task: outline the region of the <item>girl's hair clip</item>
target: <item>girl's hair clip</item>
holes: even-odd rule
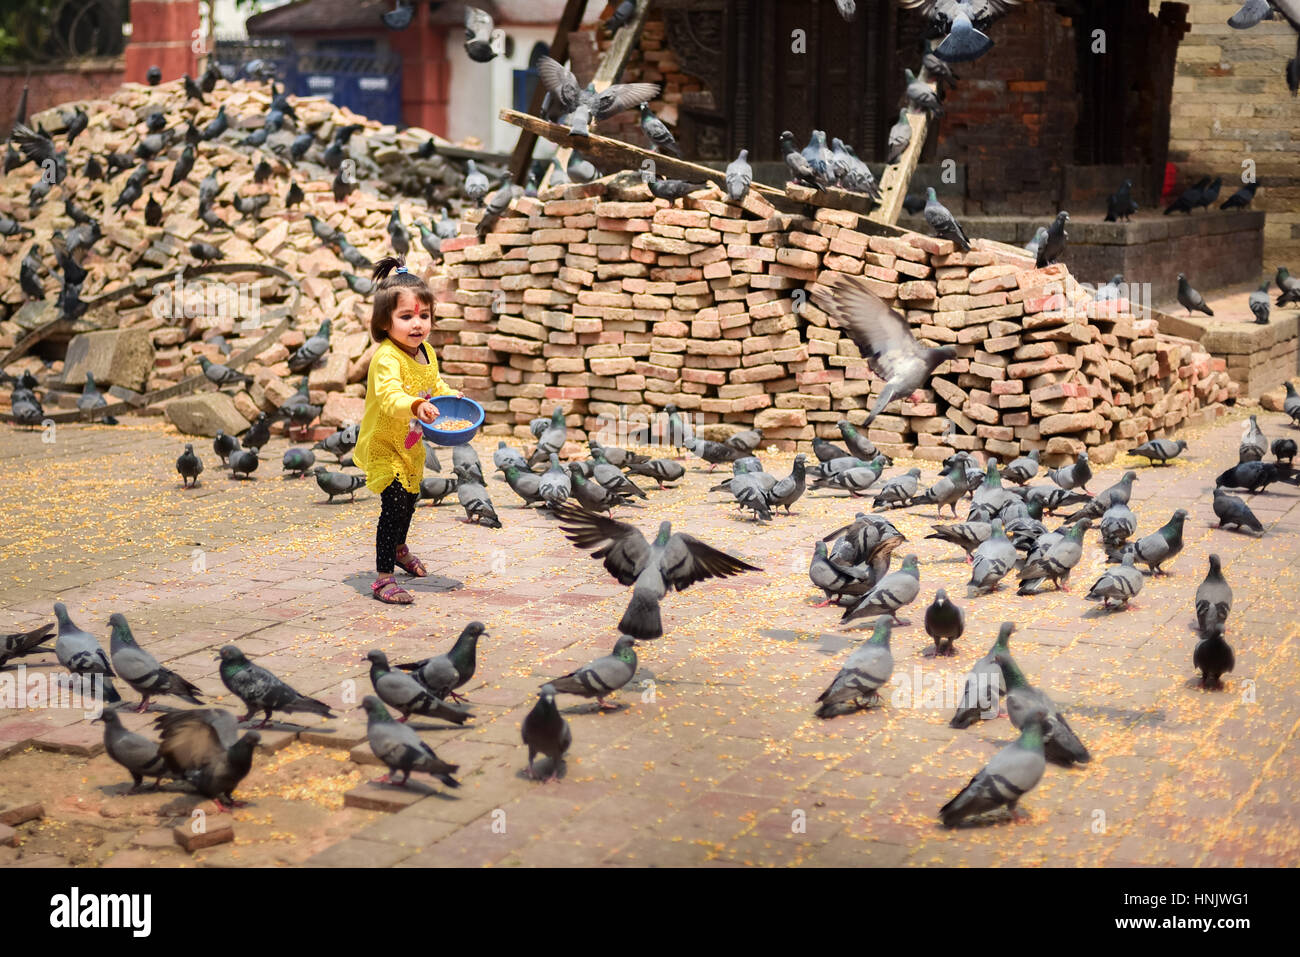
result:
[[[395,271],[400,274],[407,273],[407,267],[404,265],[399,265]]]

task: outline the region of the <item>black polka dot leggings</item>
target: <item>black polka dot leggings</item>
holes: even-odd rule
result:
[[[405,544],[419,494],[408,492],[396,478],[381,492],[381,512],[377,528],[376,545],[376,570],[381,575],[393,574],[395,566],[395,553],[398,546]]]

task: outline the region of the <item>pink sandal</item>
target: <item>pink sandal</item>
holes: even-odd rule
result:
[[[394,578],[391,574],[382,576],[372,584],[372,591],[373,597],[382,602],[392,604],[410,604],[415,600],[410,593],[396,584]]]
[[[395,556],[395,563],[410,575],[414,577],[425,577],[429,574],[422,561],[411,554],[407,545],[403,544],[397,548]]]

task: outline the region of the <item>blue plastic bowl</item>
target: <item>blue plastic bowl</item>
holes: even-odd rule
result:
[[[425,440],[441,446],[456,446],[468,443],[483,424],[485,419],[485,411],[480,404],[469,398],[452,396],[437,396],[429,400],[439,412],[439,418],[445,417],[466,419],[473,423],[469,427],[455,431],[445,431],[434,428],[434,423],[421,423]]]

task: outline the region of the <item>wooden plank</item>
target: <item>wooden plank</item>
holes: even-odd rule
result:
[[[637,5],[631,18],[618,32],[599,64],[592,82],[596,91],[601,92],[618,81],[627,62],[641,35],[651,0],[637,0]],[[561,147],[555,154],[555,164],[566,171],[573,152],[573,148]],[[555,165],[547,167],[539,188],[548,186]]]
[[[860,193],[856,193],[837,188],[814,189],[799,183],[791,182],[786,185],[786,195],[791,199],[798,202],[821,207],[852,211],[863,217],[869,217],[874,205],[870,197]]]
[[[562,64],[568,60],[568,34],[579,29],[588,0],[567,0],[564,11],[557,24],[555,37],[550,47],[550,56]],[[537,133],[524,129],[518,139],[510,161],[510,178],[515,184],[524,185],[527,177],[527,169],[531,162],[533,150],[536,144]],[[540,114],[542,101],[546,92],[544,85],[538,82],[529,105],[529,114]]]
[[[713,182],[720,185],[724,179],[724,172],[712,168],[651,151],[635,145],[593,134],[586,137],[572,135],[566,127],[543,120],[538,117],[511,110],[502,110],[499,115],[502,120],[525,129],[562,147],[573,148],[577,146],[601,165],[629,169],[640,169],[643,161],[650,158],[655,164],[658,173],[690,182]],[[760,195],[786,198],[784,190],[755,181],[751,188]]]
[[[898,162],[888,167],[883,171],[880,182],[882,197],[880,204],[868,217],[872,221],[888,225],[896,225],[900,216],[911,179],[916,169],[928,135],[929,118],[927,114],[908,112],[907,118],[912,130],[911,141]]]

